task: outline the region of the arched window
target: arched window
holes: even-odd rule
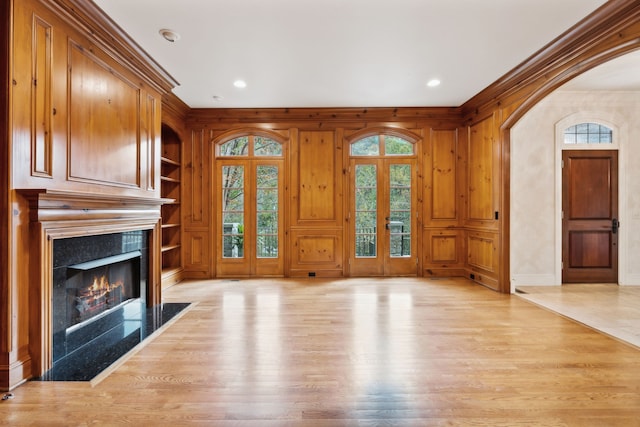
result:
[[[387,134],[380,134],[365,137],[355,141],[350,144],[350,152],[351,156],[401,156],[414,155],[414,144],[411,142],[401,137]]]
[[[282,144],[268,137],[257,135],[249,135],[235,138],[218,145],[218,157],[282,157]]]
[[[581,123],[576,125],[566,128],[564,132],[564,144],[613,144],[613,133],[611,128],[597,123]]]

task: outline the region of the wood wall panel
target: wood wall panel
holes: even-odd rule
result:
[[[460,229],[425,229],[423,241],[424,255],[423,268],[425,276],[456,276],[465,275],[464,268],[465,264],[464,249],[464,231]]]
[[[425,161],[425,211],[425,226],[438,226],[457,225],[459,220],[458,213],[458,189],[459,181],[457,172],[458,156],[457,148],[458,138],[457,129],[451,130],[431,130],[429,142],[426,146]]]
[[[327,230],[319,229],[312,230],[308,229],[300,230],[292,230],[292,252],[290,268],[290,275],[296,277],[307,276],[311,273],[319,276],[338,277],[343,275],[343,245],[342,230],[338,229]]]
[[[431,263],[454,264],[459,262],[458,242],[459,236],[455,233],[440,232],[435,235],[431,234],[428,244],[429,244],[430,259]]]
[[[332,236],[298,236],[297,245],[298,249],[297,253],[298,257],[298,264],[306,264],[311,263],[316,264],[331,263],[335,263],[336,257],[338,239]]]
[[[32,114],[33,121],[32,128],[32,150],[31,154],[32,174],[37,176],[52,177],[52,137],[53,133],[52,124],[52,26],[39,18],[34,17],[33,38],[34,42],[32,54],[33,72],[33,86],[31,104],[33,109]]]
[[[209,207],[213,202],[209,196],[211,194],[210,181],[209,177],[212,172],[211,160],[209,153],[213,148],[208,146],[208,140],[204,130],[192,131],[191,137],[183,142],[183,153],[184,157],[183,164],[184,175],[183,180],[185,187],[185,199],[183,203],[186,207],[186,212],[183,223],[186,226],[208,226],[210,213]]]
[[[157,98],[147,94],[144,114],[140,116],[144,118],[142,125],[143,136],[141,139],[147,150],[141,150],[147,154],[141,158],[146,159],[146,170],[139,171],[146,184],[146,189],[152,191],[156,189],[157,183],[156,175],[158,174],[159,162],[158,148],[159,143],[157,131],[160,125],[157,121],[159,120],[158,107]]]
[[[189,137],[183,139],[182,156],[182,184],[183,188],[182,213],[182,220],[183,234],[182,243],[184,250],[183,266],[186,277],[197,278],[212,277],[215,273],[215,257],[213,232],[212,209],[215,204],[216,191],[211,187],[213,169],[211,136],[206,130],[191,130]]]
[[[497,253],[498,243],[498,235],[495,231],[499,229],[500,220],[499,203],[501,199],[500,178],[501,166],[499,133],[496,127],[498,113],[494,113],[468,126],[466,131],[467,141],[461,153],[465,167],[460,179],[464,189],[464,195],[463,199],[466,203],[462,220],[463,228],[467,234],[464,247],[466,254],[465,267],[468,277],[493,289],[498,289],[499,266],[502,261]]]
[[[182,244],[184,248],[184,268],[188,273],[190,277],[199,278],[210,277],[211,273],[211,263],[212,255],[210,249],[210,240],[208,232],[196,231],[191,231],[184,234]]]
[[[467,154],[468,168],[467,176],[468,180],[468,210],[467,212],[469,220],[492,220],[494,215],[493,203],[494,199],[493,191],[495,168],[497,164],[494,157],[494,126],[493,115],[471,126],[469,130],[469,137]]]
[[[336,155],[336,144],[334,132],[328,131],[302,131],[299,135],[299,161],[296,166],[298,171],[299,181],[297,210],[298,210],[298,221],[336,221]]]
[[[476,268],[491,273],[495,273],[498,264],[496,256],[497,254],[497,235],[491,233],[479,232],[469,232],[467,236],[468,258],[468,263],[471,268]]]
[[[92,182],[98,182],[104,185],[140,186],[140,90],[136,86],[77,43],[70,42],[69,51],[69,127],[69,179]]]

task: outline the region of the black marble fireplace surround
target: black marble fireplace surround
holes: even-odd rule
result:
[[[69,381],[89,381],[99,373],[150,335],[185,308],[188,304],[163,304],[150,308],[146,308],[146,291],[148,271],[148,231],[141,230],[109,234],[57,239],[53,242],[52,341],[52,369],[36,380]],[[96,291],[98,282],[102,282],[102,290]]]

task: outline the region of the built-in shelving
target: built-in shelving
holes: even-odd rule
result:
[[[181,146],[179,136],[171,129],[163,124],[162,133],[161,179],[161,197],[174,201],[163,204],[161,209],[162,223],[162,284],[163,288],[179,282],[182,277],[181,218],[181,161],[180,151]]]

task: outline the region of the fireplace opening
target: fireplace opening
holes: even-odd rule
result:
[[[140,297],[139,276],[141,251],[136,251],[108,257],[92,261],[73,265],[67,267],[68,277],[66,282],[67,300],[67,330],[75,329],[84,322],[90,321],[117,308],[126,302]]]

